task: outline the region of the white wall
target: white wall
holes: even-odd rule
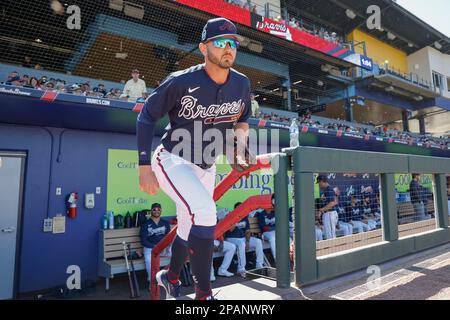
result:
[[[434,71],[439,73],[444,76],[443,83],[443,96],[450,99],[450,89],[447,84],[447,78],[450,78],[450,55],[444,54],[435,49],[431,47],[426,47],[407,57],[409,73],[410,72],[420,75],[418,76],[427,81],[432,81],[432,72]]]
[[[450,55],[443,54],[437,50],[433,48],[429,48],[430,66],[431,70],[439,73],[444,76],[443,82],[443,94],[445,98],[450,98],[450,88],[447,84],[447,78],[450,78]]]

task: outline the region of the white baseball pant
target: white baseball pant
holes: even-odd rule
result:
[[[215,184],[215,175],[216,169],[215,165],[208,169],[203,169],[192,163],[167,151],[161,144],[156,149],[152,158],[152,168],[156,176],[160,187],[176,204],[178,225],[177,233],[181,239],[187,241],[192,225],[208,226],[212,226],[216,225],[216,206],[213,200],[213,195]]]

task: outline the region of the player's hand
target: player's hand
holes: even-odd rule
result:
[[[140,190],[150,195],[156,195],[157,191],[159,188],[159,184],[155,175],[150,165],[146,165],[144,166],[139,166],[139,180]]]

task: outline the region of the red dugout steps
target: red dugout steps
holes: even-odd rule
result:
[[[272,208],[272,195],[264,195],[262,196],[254,196],[250,197],[234,210],[227,215],[225,219],[221,220],[216,226],[215,233],[215,239],[219,238],[236,223],[253,211],[260,208],[267,209]],[[268,154],[264,155],[256,156],[257,163],[248,170],[242,172],[232,171],[216,186],[213,197],[214,201],[218,201],[224,194],[227,191],[243,176],[249,176],[250,173],[264,168],[271,168],[271,163],[272,155]],[[172,243],[176,235],[177,226],[175,227],[152,249],[151,266],[151,300],[160,300],[160,292],[156,280],[156,274],[159,270],[160,262],[160,253]]]

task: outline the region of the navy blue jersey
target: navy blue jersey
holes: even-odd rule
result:
[[[351,220],[354,221],[361,221],[363,213],[363,209],[361,205],[359,203],[355,205],[353,205],[350,203],[347,208],[347,211],[346,220],[348,220],[343,222],[347,222]]]
[[[227,231],[225,235],[226,238],[244,238],[245,236],[246,231],[249,230],[249,221],[247,217],[245,217],[237,224],[233,231]]]
[[[268,212],[264,210],[258,213],[258,221],[260,228],[263,233],[266,232],[275,230],[275,212],[268,213]]]
[[[422,192],[419,182],[413,179],[414,180],[411,180],[409,188],[411,201],[413,203],[417,203],[421,201],[422,201],[421,190]]]
[[[338,213],[338,217],[339,221],[347,222],[348,219],[347,218],[346,213],[347,215],[346,208],[348,204],[348,197],[344,195],[339,195],[341,196],[336,196],[337,202],[337,206],[336,204],[335,209]]]
[[[328,205],[331,202],[335,201],[335,193],[333,189],[329,186],[325,187],[327,188],[320,189],[320,198],[319,209],[321,209]],[[331,208],[330,211],[335,210],[337,209],[335,208]]]
[[[144,247],[148,248],[152,248],[158,244],[170,230],[170,224],[166,221],[161,218],[157,225],[152,219],[148,219],[141,227],[140,232],[141,243]]]
[[[151,145],[156,122],[167,113],[169,118],[169,124],[162,139],[162,143],[165,149],[193,163],[211,166],[217,156],[224,153],[226,130],[233,128],[236,123],[246,122],[251,114],[250,80],[244,75],[231,68],[227,81],[223,84],[219,85],[212,80],[205,70],[205,65],[201,64],[172,74],[164,80],[162,84],[148,97],[137,119],[137,134],[140,165],[150,164]],[[207,155],[207,159],[203,159],[203,152],[209,144],[219,147]],[[217,130],[221,133],[222,141],[216,136]],[[218,129],[209,131],[203,136],[207,129]]]
[[[363,212],[366,215],[372,215],[379,212],[377,205],[372,202],[366,203],[364,202],[362,206]]]

